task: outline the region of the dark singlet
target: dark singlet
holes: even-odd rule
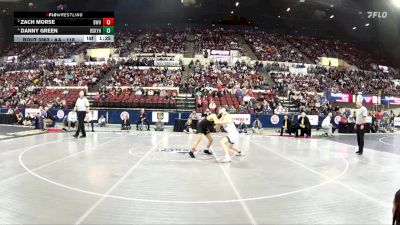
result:
[[[199,123],[198,126],[197,133],[202,133],[206,135],[212,131],[210,130],[213,130],[214,125],[214,121],[209,121],[206,116],[206,118],[202,119]]]

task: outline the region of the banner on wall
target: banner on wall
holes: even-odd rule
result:
[[[384,96],[386,97],[382,97],[381,102],[382,104],[389,105],[400,105],[400,97],[388,96]]]
[[[349,103],[353,102],[353,95],[349,94],[341,93],[328,93],[327,95],[327,99],[332,102],[347,103]]]
[[[378,96],[375,96],[363,95],[363,101],[364,99],[365,103],[370,104],[378,104]]]
[[[298,74],[299,73],[303,74],[307,74],[308,72],[307,68],[302,68],[290,67],[289,70],[290,73]]]
[[[209,55],[212,56],[230,56],[230,51],[224,50],[209,50]]]
[[[251,115],[249,114],[231,114],[231,116],[235,124],[238,124],[243,121],[246,125],[250,125],[251,123]]]
[[[400,117],[394,117],[394,126],[397,126],[395,127],[400,126]]]
[[[26,108],[25,111],[25,117],[30,116],[31,114],[35,115],[36,114],[40,114],[40,110],[36,108],[37,109],[31,108]]]
[[[158,121],[160,118],[163,123],[168,123],[169,121],[169,113],[167,112],[152,112],[152,122],[158,122]]]
[[[98,111],[96,110],[91,110],[92,114],[92,120],[98,120]],[[86,114],[85,122],[86,121],[88,121],[88,114]]]
[[[180,62],[178,61],[161,60],[156,60],[155,62],[154,60],[154,66],[159,67],[178,67],[180,66]]]

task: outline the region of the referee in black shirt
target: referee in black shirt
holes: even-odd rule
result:
[[[78,124],[78,128],[74,136],[76,138],[78,138],[80,130],[82,134],[80,137],[83,138],[87,137],[86,136],[85,128],[84,124],[84,120],[86,116],[86,113],[89,112],[89,102],[87,98],[85,96],[84,91],[80,91],[79,96],[79,98],[77,99],[75,107],[76,107],[77,113]]]

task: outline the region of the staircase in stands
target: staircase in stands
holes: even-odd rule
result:
[[[194,110],[196,106],[195,105],[195,98],[192,97],[192,94],[181,93],[179,94],[178,95],[176,100],[177,104],[177,111],[183,112],[190,111]]]
[[[299,114],[300,112],[299,108],[298,107],[297,108],[295,104],[290,101],[288,97],[278,97],[280,102],[281,102],[283,107],[288,110],[288,113],[293,114]]]

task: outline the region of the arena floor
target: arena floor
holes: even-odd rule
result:
[[[391,207],[394,194],[400,187],[400,164],[399,135],[367,135],[367,147],[363,156],[355,155],[355,137],[346,135],[329,139],[300,139],[272,136],[242,135],[240,147],[245,153],[245,157],[235,158],[231,164],[218,164],[213,156],[200,155],[194,160],[179,151],[186,151],[195,136],[181,133],[132,132],[128,133],[116,132],[101,132],[89,133],[86,139],[74,139],[69,133],[52,133],[0,141],[0,224],[391,224]],[[213,147],[217,157],[223,154],[218,142]],[[219,141],[223,134],[216,134],[216,140]]]

